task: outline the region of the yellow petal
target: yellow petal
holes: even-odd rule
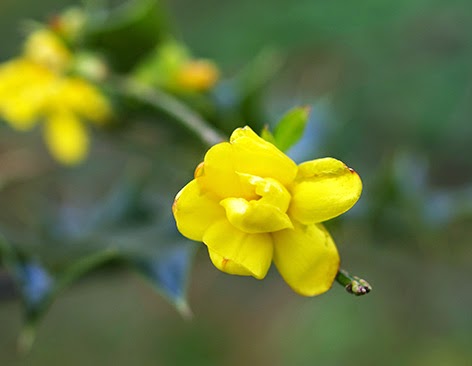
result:
[[[247,199],[253,199],[257,197],[252,186],[247,187],[235,171],[233,161],[233,148],[229,142],[224,142],[216,145],[209,149],[205,156],[203,165],[199,165],[197,179],[201,187],[206,191],[212,192],[220,198],[233,197],[243,197]]]
[[[0,115],[14,128],[21,130],[28,130],[34,126],[44,111],[45,107],[45,103],[56,83],[57,78],[51,71],[46,68],[25,59],[18,59],[5,63],[0,66]]]
[[[360,196],[362,189],[362,183],[357,173],[338,160],[331,158],[324,158],[303,163],[299,165],[298,175],[291,189],[292,198],[288,213],[290,217],[295,219],[302,223],[307,224],[322,222],[337,216],[348,210],[356,203]]]
[[[237,173],[245,187],[252,186],[256,195],[259,196],[258,202],[275,206],[283,212],[286,212],[289,206],[291,198],[290,194],[286,188],[277,180],[270,178],[263,178],[249,174]]]
[[[320,224],[314,224],[306,226],[299,223],[294,223],[295,228],[283,230],[272,234],[274,242],[274,262],[280,274],[291,288],[296,292],[305,296],[314,296],[325,292],[330,289],[339,268],[339,256],[335,245],[331,237],[324,227]]]
[[[203,236],[208,227],[225,216],[224,210],[214,198],[209,194],[202,192],[196,180],[192,180],[177,194],[172,208],[178,229],[183,235],[192,240],[199,241],[203,241]]]
[[[80,121],[73,114],[65,112],[59,112],[50,116],[46,122],[44,128],[44,135],[46,143],[53,157],[63,164],[72,165],[79,163],[84,159],[87,153],[89,142],[86,130]]]
[[[275,206],[262,203],[257,200],[248,201],[242,198],[228,198],[221,201],[221,205],[225,208],[227,218],[231,224],[240,230],[246,233],[265,233],[272,232],[292,227],[292,223],[287,215]]]
[[[233,133],[229,143],[225,142],[213,146],[205,155],[203,171],[199,180],[202,188],[213,192],[221,198],[232,197],[241,197],[249,200],[257,198],[253,187],[249,186],[240,176],[245,174],[257,176],[264,178],[271,177],[287,187],[295,178],[297,171],[297,167],[295,163],[273,145],[256,135],[249,127],[236,129]]]
[[[209,256],[211,260],[215,267],[224,272],[228,274],[244,276],[251,276],[252,273],[242,266],[237,264],[233,261],[225,258],[208,248]]]
[[[235,271],[239,274],[248,273],[258,279],[264,278],[270,266],[273,253],[273,246],[270,234],[247,234],[237,229],[225,219],[213,224],[204,234],[203,241],[211,251],[218,256],[213,255],[213,259],[217,260],[216,267],[225,272],[230,273]]]
[[[292,182],[297,173],[297,166],[292,160],[272,144],[266,141],[253,132],[251,128],[247,126],[245,127],[236,129],[231,136],[230,143],[233,148],[233,152],[232,163],[235,170],[241,173],[250,174],[265,178],[269,177],[274,179],[286,186]]]
[[[93,122],[102,123],[106,121],[111,116],[111,109],[107,100],[94,85],[85,80],[78,78],[64,78],[57,92],[57,103],[81,116]]]
[[[25,43],[24,49],[24,53],[26,57],[35,62],[58,72],[64,71],[68,66],[72,58],[71,54],[60,37],[50,30],[44,29],[40,29],[30,34],[30,35]]]
[[[263,178],[247,174],[239,174],[242,181],[248,185],[254,187],[254,191],[260,198],[249,201],[243,198],[238,198],[232,197],[224,199],[219,203],[225,208],[227,217],[231,224],[237,228],[247,233],[260,233],[276,231],[292,227],[291,221],[286,213],[290,200],[290,195],[284,186],[277,181],[271,178]]]

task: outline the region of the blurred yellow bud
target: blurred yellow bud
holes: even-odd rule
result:
[[[185,63],[178,71],[175,78],[176,87],[183,90],[190,91],[205,91],[211,89],[216,83],[219,77],[219,72],[216,66],[213,62],[206,60],[196,60]]]
[[[62,13],[56,16],[52,19],[50,23],[50,27],[57,33],[69,41],[73,41],[77,39],[81,34],[87,20],[85,12],[82,9],[75,7],[68,9]]]

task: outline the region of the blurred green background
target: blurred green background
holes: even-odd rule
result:
[[[446,1],[420,0],[299,1],[265,0],[258,1],[167,0],[167,5],[179,34],[197,56],[213,58],[227,75],[237,71],[266,47],[272,47],[285,56],[285,63],[272,81],[264,101],[270,122],[292,106],[303,104],[315,105],[306,138],[290,153],[297,161],[327,155],[339,158],[359,172],[365,184],[362,199],[347,216],[327,223],[340,251],[344,268],[367,279],[375,287],[370,295],[357,299],[335,284],[331,291],[317,298],[303,298],[291,292],[274,270],[265,281],[228,276],[213,269],[204,250],[198,252],[190,283],[189,300],[195,317],[190,321],[183,319],[163,298],[156,296],[136,274],[121,270],[104,270],[86,278],[59,296],[41,325],[32,353],[23,357],[16,352],[16,340],[21,324],[20,302],[5,295],[0,304],[0,365],[416,365],[470,365],[472,358],[472,289],[470,284],[472,257],[472,120],[472,3],[467,0]],[[24,19],[41,20],[75,2],[55,0],[36,2],[21,0],[0,1],[0,60],[5,60],[18,52],[22,40],[21,25]],[[2,126],[2,150],[16,143],[26,143],[30,140]],[[169,180],[167,190],[177,192],[184,180]],[[191,149],[186,156],[187,161],[200,161],[201,155],[190,157]],[[177,148],[185,148],[185,140]]]

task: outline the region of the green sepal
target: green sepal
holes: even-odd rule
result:
[[[309,119],[311,108],[307,106],[300,107],[296,107],[287,112],[276,125],[273,135],[275,144],[280,150],[285,152],[298,142],[303,135],[307,123]]]
[[[260,136],[265,140],[275,145],[276,145],[276,143],[275,138],[273,134],[270,130],[268,125],[265,125],[261,132]]]

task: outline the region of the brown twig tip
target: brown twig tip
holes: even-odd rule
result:
[[[336,277],[337,282],[344,286],[347,292],[356,296],[360,296],[365,295],[372,290],[372,286],[366,281],[356,276],[353,276],[344,270],[340,269]]]
[[[364,295],[368,293],[372,290],[372,288],[369,283],[368,284],[365,280],[359,279],[356,277],[354,281],[345,286],[346,291],[356,296],[360,296]]]

